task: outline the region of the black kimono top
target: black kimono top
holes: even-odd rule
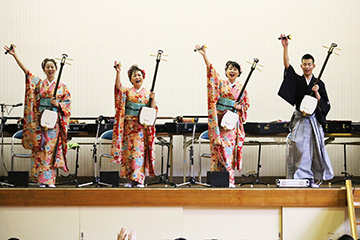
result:
[[[278,94],[281,97],[290,104],[295,106],[299,111],[301,102],[305,95],[310,95],[312,91],[311,90],[315,83],[316,79],[313,75],[312,78],[309,85],[308,85],[304,75],[301,76],[296,73],[291,65],[290,65],[288,69],[285,69],[284,74],[284,79],[280,88]],[[330,104],[325,87],[325,84],[320,80],[316,83],[319,87],[318,91],[321,97],[320,102],[317,107],[315,111],[315,115],[317,120],[322,124],[326,124],[326,116],[330,109]]]

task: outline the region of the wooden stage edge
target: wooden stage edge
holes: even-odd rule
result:
[[[83,206],[112,207],[233,207],[246,207],[259,208],[282,207],[346,207],[346,192],[344,188],[320,188],[316,189],[312,188],[237,188],[233,189],[221,188],[153,188],[136,189],[114,188],[59,188],[51,189],[47,188],[43,189],[37,188],[0,188],[0,207],[27,207],[31,206],[42,207],[60,207]]]

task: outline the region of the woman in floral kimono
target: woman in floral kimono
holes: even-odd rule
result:
[[[241,69],[238,63],[231,61],[227,61],[225,68],[225,74],[228,79],[224,80],[220,78],[208,58],[206,54],[205,48],[201,48],[199,45],[194,46],[203,57],[207,68],[207,85],[208,107],[208,134],[210,141],[211,157],[212,161],[211,166],[212,171],[229,171],[229,187],[235,187],[234,170],[237,169],[241,172],[242,162],[242,148],[245,138],[245,134],[243,124],[246,120],[247,116],[247,111],[249,107],[249,101],[246,90],[241,98],[239,103],[235,103],[240,93],[242,86],[236,79],[241,73]],[[239,116],[239,121],[236,128],[232,130],[223,129],[219,124],[219,118],[222,113],[229,108],[229,110],[233,107],[235,107]]]
[[[155,94],[146,89],[142,86],[145,76],[145,71],[141,69],[136,65],[131,66],[128,72],[129,79],[133,86],[129,88],[123,86],[120,80],[120,73],[121,69],[120,65],[115,61],[116,78],[115,81],[115,108],[116,112],[113,132],[112,147],[111,151],[112,157],[111,161],[122,164],[121,171],[121,177],[125,177],[131,181],[124,186],[127,187],[144,187],[145,176],[155,176],[154,172],[155,148],[155,126],[144,126],[139,124],[138,117],[139,111],[141,107],[146,106],[151,98],[151,107],[157,109],[155,105]]]
[[[56,84],[55,75],[57,70],[57,66],[54,59],[44,59],[41,66],[47,78],[42,80],[31,73],[20,60],[14,48],[10,49],[8,46],[3,47],[13,56],[19,66],[26,75],[26,86],[24,110],[23,134],[22,141],[24,148],[32,150],[32,159],[34,163],[31,172],[31,181],[37,182],[40,187],[55,187],[56,175],[57,168],[62,168],[65,172],[68,171],[66,158],[67,148],[67,136],[68,124],[71,112],[71,100],[70,93],[67,87],[64,83],[60,82],[54,99],[53,94]],[[51,109],[58,112],[58,117],[57,123],[53,129],[45,129],[40,126],[41,112],[46,109]]]

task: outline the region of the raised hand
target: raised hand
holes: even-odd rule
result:
[[[136,231],[132,229],[129,234],[128,239],[129,240],[136,240]]]
[[[285,34],[281,34],[280,37],[281,43],[283,47],[285,47],[289,45],[289,43],[288,39]]]
[[[200,53],[201,55],[205,55],[206,53],[205,47],[206,49],[205,45],[201,46],[198,44],[196,44],[195,47],[194,51],[196,51]]]
[[[204,60],[207,67],[208,68],[210,68],[210,64],[211,64],[207,56],[206,52],[205,48],[206,49],[205,45],[204,44],[202,48],[199,44],[196,44],[195,46],[195,50],[201,54],[202,55]]]
[[[8,53],[13,56],[16,54],[15,51],[15,45],[11,44],[10,47],[6,46],[4,46],[5,51],[6,50],[5,54]]]
[[[125,240],[127,235],[125,232],[126,230],[123,226],[120,231],[120,233],[118,233],[118,235],[117,240]]]
[[[118,63],[115,59],[114,63],[114,67],[117,72],[120,72],[121,70],[121,66],[122,68],[120,60]]]

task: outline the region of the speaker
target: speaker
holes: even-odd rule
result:
[[[113,186],[118,187],[119,185],[119,171],[100,171],[100,182],[101,182],[113,185]]]
[[[207,174],[207,184],[209,184],[215,187],[229,187],[229,172],[225,171],[219,171],[221,172],[215,171],[208,171]]]
[[[29,183],[29,171],[9,171],[8,174],[8,182],[11,184],[15,185],[15,187],[20,187],[18,186],[24,187],[28,187]]]

